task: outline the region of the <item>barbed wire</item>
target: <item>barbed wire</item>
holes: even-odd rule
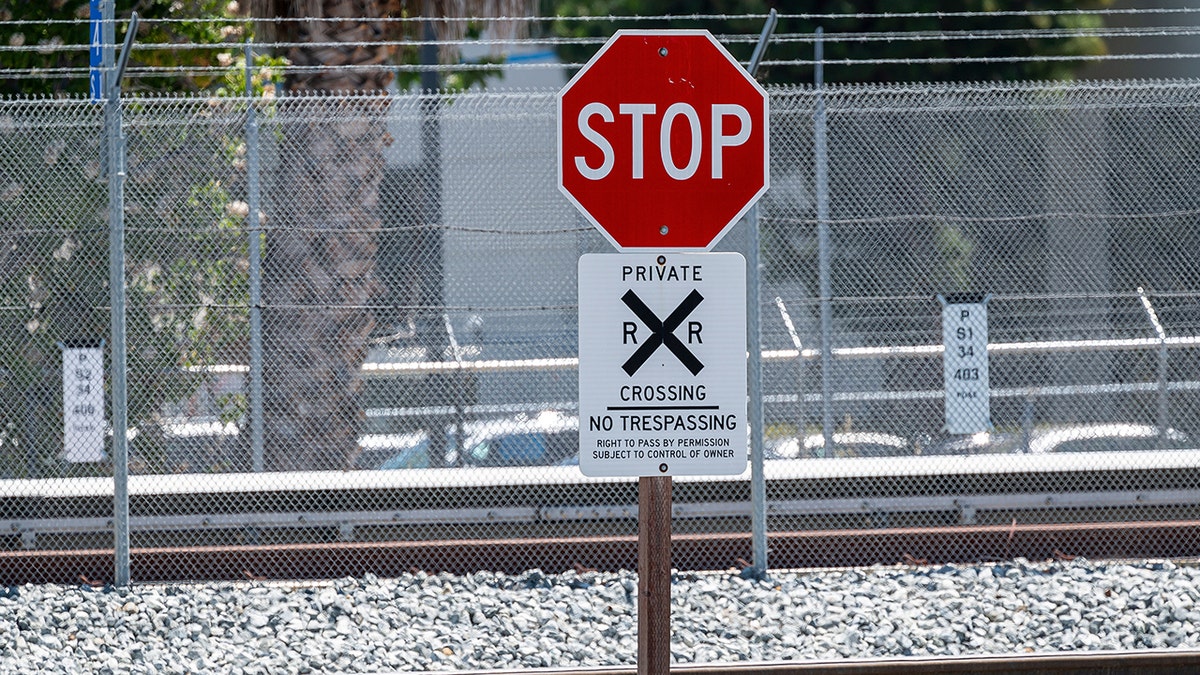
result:
[[[803,42],[810,43],[821,41],[826,43],[853,42],[936,41],[1058,39],[1084,37],[1121,38],[1164,37],[1195,36],[1200,34],[1200,26],[1171,26],[1167,27],[1128,27],[1016,29],[942,31],[905,31],[849,32],[843,33],[825,32],[819,37],[812,32],[774,34],[771,42]]]
[[[825,33],[819,37],[813,33],[779,33],[772,36],[772,43],[782,43],[897,42],[1062,39],[1082,37],[1116,38],[1189,37],[1200,35],[1200,26],[1156,27],[1057,28],[1030,30],[911,31],[900,32],[888,31],[871,32]],[[318,48],[356,46],[413,47],[429,46],[450,47],[482,46],[489,47],[517,45],[550,47],[602,45],[608,38],[598,37],[555,37],[424,40],[384,40],[364,42],[321,41],[252,43],[256,49]],[[246,42],[181,42],[157,43],[139,42],[134,45],[135,51],[205,50],[225,51],[246,46]],[[86,51],[90,45],[83,43],[45,43],[33,45],[0,45],[0,52],[36,52],[41,54]],[[716,34],[716,38],[723,43],[755,43],[760,37],[749,34]]]
[[[835,226],[864,225],[886,225],[916,222],[932,222],[960,224],[982,224],[1027,223],[1055,219],[1084,219],[1113,221],[1128,220],[1146,220],[1153,221],[1171,218],[1193,218],[1200,215],[1200,209],[1174,209],[1140,212],[1121,212],[1069,210],[1039,211],[1014,215],[999,215],[969,216],[943,213],[917,212],[865,218],[830,218],[821,220],[813,217],[792,217],[784,215],[773,215],[763,219],[768,221],[796,225],[816,225],[822,223]]]
[[[1052,9],[1040,10],[955,11],[943,12],[893,12],[871,13],[815,13],[779,14],[780,19],[822,20],[827,19],[851,19],[936,18],[982,18],[1049,17],[1162,15],[1177,14],[1200,14],[1200,8],[1097,8],[1090,9],[1056,10]]]
[[[134,54],[179,51],[211,51],[220,54],[244,50],[248,43],[256,53],[279,52],[297,48],[322,49],[364,46],[409,49],[433,45],[445,50],[488,49],[502,64],[466,59],[456,63],[426,64],[392,64],[381,66],[399,73],[495,71],[499,66],[511,71],[582,67],[582,62],[554,59],[552,53],[565,47],[600,47],[608,38],[604,36],[541,36],[489,37],[478,39],[288,42],[255,43],[246,41],[203,42],[134,42]],[[991,28],[903,31],[826,31],[821,35],[806,31],[779,32],[771,37],[774,44],[911,42],[1000,41],[1088,38],[1117,39],[1182,38],[1200,36],[1200,25],[1159,26],[1062,27],[1005,29]],[[1141,53],[1132,50],[1090,54],[876,58],[871,56],[821,59],[824,66],[984,64],[1155,61],[1200,59],[1200,52],[1160,51]],[[844,19],[929,19],[1100,16],[1200,16],[1200,8],[1104,8],[1092,10],[1011,10],[988,12],[781,13],[780,21],[834,21]],[[435,19],[439,21],[470,21],[484,24],[514,21],[540,23],[560,21],[581,22],[643,23],[650,21],[725,21],[766,19],[766,14],[709,14],[661,15],[614,15],[577,17],[545,15]],[[143,25],[206,24],[245,27],[264,22],[336,23],[362,21],[408,24],[430,21],[429,17],[395,17],[256,19],[252,18],[177,18],[143,19]],[[57,37],[27,45],[14,33],[9,35],[9,44],[0,44],[0,55],[35,55],[80,54],[89,50],[90,44],[66,42]],[[228,58],[215,65],[135,65],[128,70],[129,77],[213,76],[228,72],[232,60]],[[4,69],[6,79],[87,78],[88,66],[58,66],[50,67],[35,66]],[[283,75],[317,73],[328,69],[379,71],[379,64],[365,65],[277,65],[272,70]],[[88,18],[49,20],[12,19],[0,21],[0,31],[22,26],[90,26]],[[724,44],[746,45],[758,42],[758,33],[730,33],[715,36]],[[812,66],[819,62],[814,58],[777,58],[763,61],[764,66]],[[546,51],[546,59],[508,59],[513,51]]]
[[[1200,29],[1195,25],[1178,26],[1053,27],[1022,29],[987,29],[977,28],[969,30],[844,32],[826,31],[823,40],[828,41],[851,40],[889,40],[1004,39],[1062,37],[1125,37],[1193,35]],[[443,39],[427,41],[418,39],[402,40],[405,45],[435,44],[444,45],[469,44],[500,44],[529,42],[563,44],[604,42],[602,37],[524,37],[511,38]],[[352,21],[411,22],[413,18],[381,19],[314,19],[140,19],[140,25],[151,26],[156,23],[209,23],[227,26],[245,26],[250,24],[283,21],[314,23],[341,23]],[[617,16],[604,18],[586,17],[586,21],[609,20],[617,22],[633,22],[652,19],[681,20],[723,18],[717,15],[667,15],[658,17]],[[0,21],[0,28],[27,25],[67,25],[81,27],[91,23],[86,19],[40,21],[24,20]],[[227,41],[220,43],[193,43],[183,42],[161,43],[176,47],[210,47],[216,44],[239,44]],[[576,17],[535,17],[528,20],[541,22],[570,19]],[[757,39],[757,34],[722,35],[727,39]],[[952,14],[914,14],[913,17],[944,17]],[[814,39],[812,32],[793,34],[808,40]],[[732,18],[765,18],[757,15],[740,15]],[[283,46],[293,43],[277,42],[270,45]],[[124,26],[128,21],[116,20],[118,26]],[[1001,16],[1004,12],[977,16]],[[25,48],[36,48],[40,45],[24,45]],[[867,19],[876,15],[856,15]],[[908,15],[877,15],[899,17]],[[793,19],[801,15],[787,15]],[[851,15],[836,15],[843,18]],[[481,21],[489,19],[471,19]],[[509,19],[491,19],[497,21]]]
[[[809,66],[819,64],[827,66],[894,65],[918,66],[923,65],[965,64],[1033,63],[1038,62],[1077,62],[1182,60],[1200,58],[1200,53],[1186,52],[1167,53],[1101,54],[1097,55],[1052,55],[973,57],[929,57],[907,58],[863,58],[823,59],[819,61],[811,59],[787,59],[775,60],[765,59],[761,62],[761,66]]]
[[[374,17],[281,17],[267,18],[247,17],[141,18],[142,24],[221,24],[259,22],[286,23],[323,23],[368,22],[417,24],[429,21],[450,23],[550,22],[554,21],[575,22],[612,22],[633,23],[651,21],[734,21],[767,19],[766,13],[694,13],[688,14],[621,15],[612,14],[583,16],[565,15],[520,15],[452,17],[432,16]],[[1151,16],[1200,14],[1200,8],[1186,7],[1140,8],[1052,9],[976,11],[895,12],[795,13],[778,13],[779,20],[858,20],[903,19],[1075,17],[1084,16]],[[88,19],[0,19],[0,26],[10,25],[77,24]],[[126,23],[121,19],[111,19],[117,24]]]
[[[1200,58],[1200,53],[1186,52],[1156,53],[1082,55],[1043,55],[1027,56],[884,58],[805,59],[764,59],[760,64],[765,67],[811,66],[819,63],[826,66],[897,65],[911,66],[953,64],[988,64],[1054,62],[1075,62],[1176,61]],[[568,69],[581,68],[584,62],[541,61],[543,62],[495,63],[417,64],[313,66],[282,65],[269,67],[273,72],[281,75],[294,74],[311,74],[335,70],[349,72],[371,72],[383,69],[401,73],[437,72],[442,73],[465,72],[493,72],[500,69],[529,71],[562,68]],[[212,76],[227,73],[230,68],[219,66],[144,66],[128,68],[127,76],[132,78],[147,77]],[[10,69],[4,72],[7,79],[38,79],[48,77],[82,79],[89,77],[89,69],[80,67]]]
[[[264,23],[342,24],[346,23],[419,24],[429,21],[440,23],[470,23],[477,24],[521,22],[542,24],[556,22],[627,23],[701,21],[727,22],[732,21],[761,21],[767,18],[766,14],[662,14],[658,15],[615,15],[569,16],[546,15],[483,17],[314,17],[292,18],[288,17],[266,18],[244,17],[140,18],[139,22],[144,28],[159,25],[197,25],[246,26]],[[1200,8],[1111,8],[1090,10],[1005,10],[986,12],[816,13],[778,14],[779,21],[797,20],[816,21],[899,19],[1003,18],[1039,17],[1195,15],[1200,13]],[[91,25],[92,21],[86,18],[70,19],[0,19],[0,29],[17,26],[76,26]],[[1071,34],[1094,31],[1133,30],[1147,30],[1139,27],[1113,28],[1059,27],[1027,30],[1021,33],[1039,35],[1051,31],[1067,31]],[[102,24],[113,23],[120,27],[129,23],[126,19],[96,20]],[[879,33],[901,35],[906,32]]]
[[[911,66],[954,64],[991,64],[1048,62],[1159,61],[1180,61],[1200,58],[1200,53],[1164,53],[1098,56],[930,58],[914,59],[842,59],[817,61],[810,59],[795,59],[763,60],[760,65],[767,67],[813,66],[820,63],[826,66],[900,65]],[[384,67],[378,66],[273,66],[270,70],[281,75],[315,74],[332,70],[368,72],[384,69],[399,73],[435,72],[439,73],[496,72],[503,67],[507,70],[540,70],[581,68],[584,64],[580,62],[544,62],[521,64],[452,64],[430,65],[399,64]],[[218,66],[198,66],[176,67],[159,67],[131,68],[126,72],[129,78],[212,77],[227,73],[229,69]],[[30,68],[5,73],[6,78],[19,80],[58,79],[85,80],[89,78],[89,70],[77,68]]]

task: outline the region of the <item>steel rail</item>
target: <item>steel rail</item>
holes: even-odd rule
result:
[[[369,574],[388,578],[416,571],[468,574],[484,570],[516,574],[536,568],[550,574],[582,569],[608,571],[636,569],[637,534],[611,536],[318,543],[168,547],[134,547],[131,552],[131,581],[138,583],[166,583],[208,581],[331,579]],[[1097,522],[789,531],[769,533],[773,569],[797,569],[864,566],[880,564],[942,564],[1029,559],[1175,559],[1200,557],[1200,519],[1125,523]],[[0,585],[106,583],[113,579],[113,549],[62,550],[0,551]],[[749,533],[680,534],[671,536],[673,565],[681,570],[742,570],[748,565],[752,545]]]
[[[1003,674],[1012,675],[1094,675],[1099,672],[1108,675],[1181,675],[1195,673],[1200,666],[1200,650],[1148,650],[1142,651],[1055,653],[1041,653],[1018,655],[982,655],[947,657],[904,657],[784,662],[692,664],[672,664],[672,675],[810,675],[818,673],[825,675],[977,675]],[[537,669],[537,675],[636,675],[637,669],[631,667],[618,667],[566,669]],[[487,675],[529,675],[529,670],[487,671]]]

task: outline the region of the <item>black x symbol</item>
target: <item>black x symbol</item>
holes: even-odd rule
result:
[[[690,293],[665,320],[661,321],[641,300],[632,290],[628,290],[621,299],[650,330],[652,334],[621,367],[630,377],[642,366],[659,347],[665,345],[683,364],[693,375],[697,375],[705,366],[674,334],[674,330],[680,326],[688,315],[699,305],[703,298],[699,292],[694,289]]]

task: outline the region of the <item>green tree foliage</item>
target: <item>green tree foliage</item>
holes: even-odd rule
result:
[[[91,341],[107,336],[107,260],[104,229],[97,224],[103,205],[104,187],[96,180],[100,165],[94,161],[99,142],[80,128],[52,137],[23,119],[22,109],[9,109],[0,126],[0,237],[0,442],[0,477],[33,476],[55,473],[56,457],[61,450],[61,391],[50,383],[61,378],[57,342]],[[92,153],[82,156],[67,150],[71,146],[91,149]]]
[[[127,115],[146,123],[127,125],[129,182],[126,193],[126,285],[130,422],[138,429],[130,447],[133,471],[213,470],[227,468],[228,457],[215,456],[201,465],[190,457],[188,466],[167,456],[165,429],[174,408],[191,398],[208,380],[194,367],[245,361],[247,324],[245,203],[236,197],[244,192],[245,149],[235,134],[245,119],[243,101],[191,104],[202,112],[183,125],[173,101],[164,112],[153,103],[127,103]],[[72,466],[63,463],[59,343],[96,342],[109,336],[108,222],[107,190],[102,172],[103,138],[94,105],[76,100],[38,101],[5,102],[0,108],[0,326],[0,477],[71,475],[108,471],[106,465]],[[229,420],[240,417],[240,401],[217,401]]]
[[[4,68],[19,75],[0,79],[0,94],[87,94],[89,83],[80,71],[89,65],[89,2],[85,0],[50,0],[35,2],[23,0],[0,0],[0,46],[5,48],[0,57]],[[145,45],[180,45],[176,48],[134,49],[129,66],[216,67],[223,66],[220,48],[183,45],[239,45],[245,38],[246,26],[237,21],[239,6],[236,0],[117,0],[116,5],[117,24],[116,41],[122,43],[126,24],[133,12],[146,21],[139,30],[138,43]],[[221,78],[221,73],[199,74],[137,80],[136,88],[158,90],[206,90]],[[154,19],[198,19],[159,23]],[[48,75],[28,76],[36,68]]]
[[[774,0],[542,0],[542,14],[565,18],[552,22],[548,29],[554,36],[604,38],[619,28],[705,28],[716,34],[757,34],[762,28],[761,20],[678,19],[618,22],[604,19],[581,21],[564,17],[732,15],[764,15],[773,7],[780,13],[843,14],[847,17],[822,21],[789,20],[776,31],[793,35],[812,34],[819,25],[826,33],[825,56],[826,61],[856,60],[933,59],[1102,55],[1106,47],[1100,38],[1085,36],[1039,38],[924,40],[854,40],[852,34],[894,32],[1019,31],[1101,27],[1102,19],[1096,15],[939,17],[931,13],[951,11],[946,5],[927,0],[818,0],[800,5]],[[825,71],[826,82],[974,81],[1069,79],[1084,61],[1032,60],[1026,61],[959,63],[882,63],[851,65],[828,64]],[[1111,0],[1080,0],[1066,1],[1028,0],[1021,3],[1001,3],[994,0],[965,0],[952,8],[956,12],[993,12],[1001,10],[1090,10],[1111,6]],[[812,66],[775,66],[760,70],[759,80],[776,83],[811,83]],[[814,47],[810,41],[773,42],[767,53],[768,60],[812,60]],[[599,45],[561,47],[565,61],[585,62]],[[754,45],[746,43],[728,45],[735,57],[747,62]],[[931,12],[926,17],[858,18],[854,15]]]
[[[135,472],[228,469],[226,456],[184,464],[169,457],[165,432],[169,417],[207,382],[192,367],[245,361],[247,237],[244,230],[245,148],[241,138],[246,103],[233,101],[210,105],[188,123],[155,107],[162,104],[127,98],[126,260],[129,418],[137,430],[131,444],[131,467]],[[106,473],[105,464],[73,466],[63,463],[59,344],[107,339],[109,330],[108,217],[101,108],[83,101],[9,101],[0,117],[0,371],[0,477]],[[126,80],[125,91],[205,90],[241,97],[245,84],[242,24],[230,21],[144,23],[137,40],[145,44],[213,44],[212,48],[136,49],[130,65],[203,66],[213,71],[203,76]],[[87,67],[86,1],[2,4],[0,14],[11,30],[4,39],[10,46],[41,45],[41,50],[11,49],[0,56],[11,69],[70,68],[78,72]],[[136,10],[142,17],[196,15],[231,19],[237,3],[200,0],[170,3],[159,0],[144,0],[117,8],[120,21]],[[86,77],[6,78],[0,85],[0,94],[81,96],[88,90]],[[278,83],[280,59],[259,55],[251,75],[253,89],[262,96]],[[217,401],[228,419],[240,418],[244,401]]]

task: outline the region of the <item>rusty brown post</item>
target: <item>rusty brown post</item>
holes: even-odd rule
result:
[[[639,477],[638,603],[636,608],[638,625],[638,648],[637,663],[638,675],[666,675],[670,670],[670,619],[672,484],[671,476]]]

